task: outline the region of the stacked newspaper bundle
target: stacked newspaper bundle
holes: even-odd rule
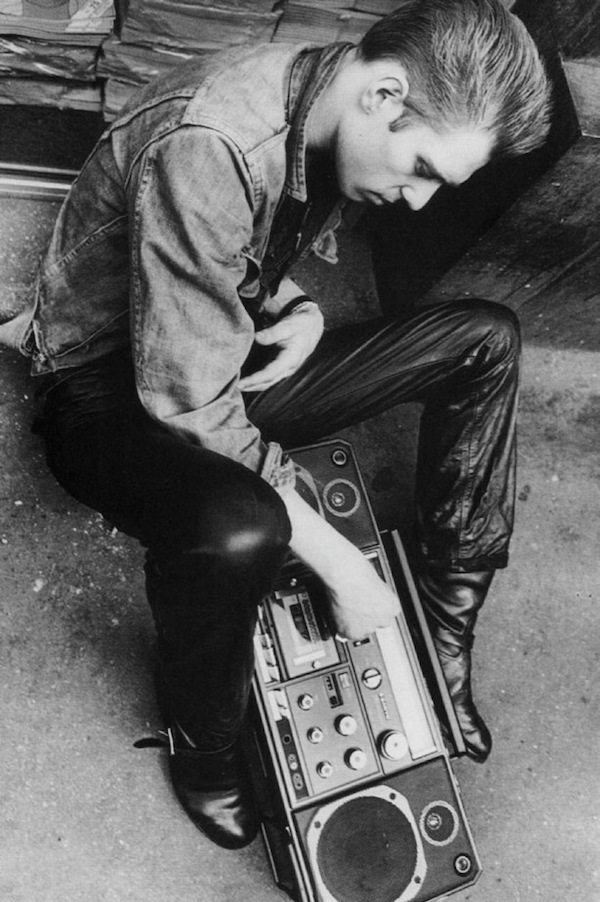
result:
[[[35,2],[31,0],[0,0],[0,34],[20,35],[43,40],[62,43],[99,45],[104,37],[112,32],[115,16],[114,8],[112,0],[47,0]]]
[[[271,40],[279,17],[279,13],[273,12],[274,0],[254,2],[238,0],[216,0],[210,3],[199,0],[129,0],[120,33],[121,40],[132,43],[167,46],[176,50],[214,50],[228,46]]]
[[[0,103],[57,106],[97,111],[101,109],[101,94],[96,72],[96,60],[99,46],[104,38],[111,33],[114,25],[115,13],[113,0],[14,0],[0,0]]]
[[[165,73],[174,66],[192,57],[201,55],[201,51],[183,51],[161,46],[139,45],[122,41],[113,35],[103,43],[97,66],[97,72],[100,77],[105,78],[103,97],[103,117],[108,121],[114,119],[133,91],[158,76]]]
[[[275,0],[122,0],[119,9],[121,25],[118,37],[114,36],[104,42],[97,74],[106,78],[103,113],[107,120],[113,119],[135,88],[145,83],[183,60],[204,55],[228,46],[271,41],[280,15]]]
[[[17,105],[46,106],[56,107],[60,109],[75,109],[99,113],[102,109],[102,99],[100,87],[95,83],[86,83],[60,78],[29,78],[2,76],[0,80],[0,104]]]
[[[369,13],[373,13],[379,17],[389,14],[401,4],[401,0],[347,0],[347,2],[340,2],[340,0],[326,0],[317,4],[318,6],[339,8],[343,7]]]
[[[368,29],[380,18],[397,7],[399,0],[298,0],[291,0],[285,4],[285,8],[273,40],[280,42],[300,42],[305,41],[323,44],[339,41],[357,42]]]
[[[97,48],[86,45],[55,44],[51,42],[13,36],[0,36],[0,75],[19,77],[57,77],[87,82],[96,80],[96,66]]]
[[[271,41],[308,42],[323,44],[335,41],[358,41],[370,25],[397,6],[398,0],[116,0],[120,28],[114,34],[115,10],[112,0],[0,0],[0,103],[8,103],[67,106],[103,111],[106,120],[113,119],[134,90],[184,60],[210,53],[225,47]]]

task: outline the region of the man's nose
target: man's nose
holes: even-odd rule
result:
[[[417,211],[423,208],[429,201],[440,187],[439,183],[431,181],[420,181],[405,189],[404,196],[405,201],[412,210]]]

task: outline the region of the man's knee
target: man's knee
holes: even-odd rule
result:
[[[514,311],[502,304],[484,299],[474,299],[461,303],[471,322],[474,336],[491,352],[495,359],[515,360],[519,358],[521,346],[521,337],[520,324],[517,316]]]
[[[258,475],[239,466],[234,478],[216,482],[207,490],[205,485],[192,521],[188,525],[187,547],[182,550],[193,568],[195,561],[205,560],[207,555],[234,569],[262,566],[270,567],[272,563],[283,557],[291,536],[291,529],[285,506],[277,492]]]

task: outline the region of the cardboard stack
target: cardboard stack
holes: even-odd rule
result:
[[[115,12],[112,0],[62,0],[35,4],[30,0],[0,0],[0,103],[47,105],[95,110],[101,109],[101,95],[96,73],[96,60],[100,43],[113,31]]]
[[[104,37],[112,31],[115,14],[112,0],[51,0],[36,3],[31,0],[0,0],[0,34],[19,35],[64,44],[86,44],[98,47]]]
[[[51,105],[102,111],[106,120],[113,119],[135,89],[187,59],[215,52],[220,48],[271,41],[324,44],[336,41],[357,41],[372,24],[395,7],[401,0],[114,0],[89,0],[0,0],[0,103]]]
[[[271,41],[280,16],[275,0],[161,0],[124,0],[120,9],[121,25],[118,36],[111,37],[104,43],[98,67],[99,74],[106,78],[104,101],[104,115],[107,120],[113,118],[134,89],[182,60],[204,55],[225,47]]]
[[[400,0],[298,0],[290,0],[285,5],[281,19],[274,38],[275,41],[288,42],[307,41],[322,44],[339,41],[357,42],[368,29],[382,16],[390,12],[398,6]]]

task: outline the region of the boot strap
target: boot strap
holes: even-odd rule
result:
[[[218,756],[228,753],[233,747],[232,745],[220,750],[205,751],[201,749],[193,748],[177,748],[175,744],[175,739],[173,730],[170,726],[166,731],[159,731],[159,736],[155,737],[147,737],[136,741],[133,744],[135,748],[155,748],[168,749],[170,756],[192,759],[201,757],[205,760],[213,756]]]

